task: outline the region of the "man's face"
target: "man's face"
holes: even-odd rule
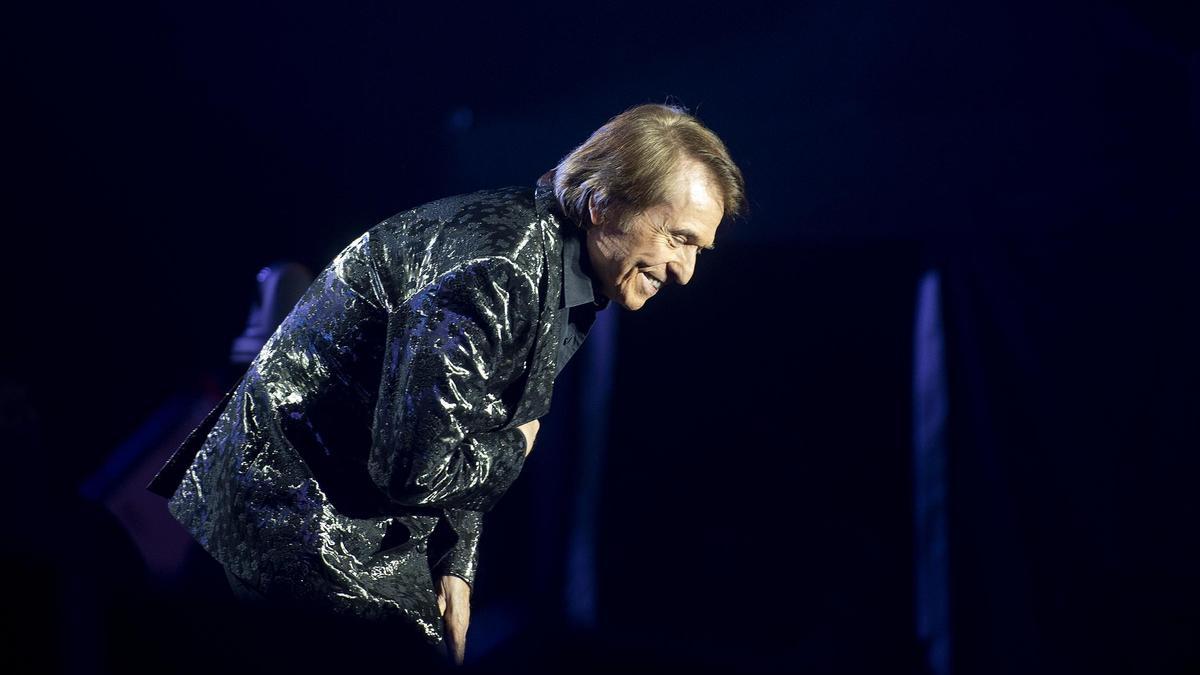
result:
[[[712,248],[716,231],[723,215],[723,206],[719,199],[719,193],[710,183],[708,169],[701,164],[689,160],[677,172],[666,203],[649,208],[633,217],[631,230],[627,233],[617,228],[616,223],[604,222],[594,205],[588,204],[593,225],[587,230],[587,246],[590,263],[605,296],[629,310],[637,310],[666,283],[686,284],[691,279],[700,249]]]

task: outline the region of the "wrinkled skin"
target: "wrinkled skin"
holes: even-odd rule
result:
[[[703,165],[689,160],[677,171],[666,203],[651,207],[631,217],[629,230],[625,231],[596,207],[594,200],[589,202],[589,214],[592,220],[587,236],[588,255],[603,292],[608,298],[629,310],[638,310],[666,284],[686,285],[693,276],[699,251],[712,248],[717,229],[723,216],[723,205],[709,172]]]

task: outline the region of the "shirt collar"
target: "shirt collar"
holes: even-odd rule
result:
[[[582,305],[592,305],[597,311],[606,308],[610,299],[596,292],[594,278],[585,246],[586,231],[565,215],[555,197],[548,178],[553,174],[549,172],[537,184],[535,195],[538,202],[557,221],[563,244],[562,248],[563,290],[560,308],[570,308]]]
[[[601,295],[597,300],[593,279],[589,272],[590,267],[584,247],[584,232],[573,226],[564,231],[563,251],[563,306],[567,308],[590,304],[598,310],[607,306],[609,299]]]

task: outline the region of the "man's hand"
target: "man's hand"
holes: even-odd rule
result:
[[[446,639],[456,665],[462,665],[465,654],[466,638],[470,616],[470,585],[463,579],[455,575],[447,574],[440,577],[437,599],[446,627]]]
[[[540,427],[540,422],[536,419],[519,426],[518,429],[522,431],[526,438],[526,442],[525,457],[527,458],[533,446],[534,441]]]

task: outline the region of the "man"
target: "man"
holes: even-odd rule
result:
[[[519,473],[536,439],[539,418],[548,411],[554,378],[585,337],[597,312],[610,301],[637,311],[667,283],[688,284],[701,251],[712,247],[718,225],[743,209],[743,178],[718,137],[676,106],[642,105],[617,115],[540,179],[534,188],[512,187],[444,198],[387,219],[354,241],[329,264],[262,349],[242,379],[149,486],[169,499],[169,510],[226,569],[237,592],[278,604],[405,626],[435,649],[449,647],[455,662],[462,663],[483,513],[492,509]]]

